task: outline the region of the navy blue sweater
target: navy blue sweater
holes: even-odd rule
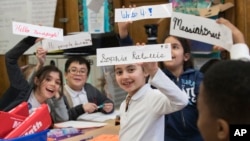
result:
[[[187,106],[183,109],[179,111],[169,114],[165,116],[165,141],[202,141],[202,138],[198,130],[197,125],[198,113],[196,105],[198,93],[199,91],[199,86],[203,78],[203,77],[202,73],[196,70],[192,69],[188,69],[177,79],[171,72],[166,69],[163,69],[164,73],[181,89],[186,92],[189,97],[189,102]]]

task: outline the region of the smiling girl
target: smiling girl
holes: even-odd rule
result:
[[[62,86],[63,79],[62,78],[62,73],[57,67],[53,66],[45,66],[38,70],[34,76],[33,80],[31,84],[25,79],[24,75],[21,70],[21,69],[18,65],[18,58],[28,49],[35,44],[37,38],[33,37],[27,37],[22,40],[5,54],[5,61],[8,75],[10,83],[10,86],[0,99],[0,109],[4,111],[8,111],[15,107],[23,102],[28,102],[29,106],[29,112],[31,113],[43,103],[48,103],[51,115],[54,122],[60,122],[68,120],[68,116],[67,111],[65,104],[61,95],[63,91]]]

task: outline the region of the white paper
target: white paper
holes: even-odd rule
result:
[[[114,111],[114,112],[110,114],[106,114],[99,112],[88,114],[87,113],[85,114],[80,115],[77,119],[78,120],[92,121],[99,122],[104,122],[111,119],[115,119],[118,114],[119,116],[119,112],[118,111]]]
[[[174,12],[172,14],[170,29],[170,34],[176,36],[199,41],[214,45],[217,45],[229,50],[233,43],[232,38],[232,34],[230,29],[224,25],[216,23],[216,21],[211,19],[206,18],[192,15]]]
[[[24,38],[24,36],[16,35],[12,33],[12,21],[16,21],[21,22],[28,23],[45,26],[53,27],[54,23],[55,12],[56,8],[57,0],[0,0],[0,54],[4,54],[15,45],[22,39]],[[36,49],[35,47],[31,47],[28,51],[25,52],[25,54],[33,54],[33,51],[34,53]]]
[[[104,33],[104,8],[103,4],[102,4],[98,12],[97,11],[93,11],[89,6],[87,10],[88,16],[88,31],[91,33]],[[95,0],[86,0],[88,6],[92,1],[97,1]]]
[[[65,121],[67,122],[63,122],[54,124],[55,127],[60,128],[72,127],[77,128],[86,128],[101,127],[107,125],[107,123],[92,122],[82,121]]]
[[[87,32],[84,32],[73,35],[69,35],[65,36],[64,37],[63,41],[59,41],[47,40],[49,39],[42,40],[42,44],[43,48],[49,51],[55,50],[59,50],[73,48],[88,46],[92,45],[92,43],[91,34]]]
[[[27,4],[28,6],[27,11],[28,19],[27,23],[29,23],[44,26],[52,27],[54,26],[54,22],[55,14],[56,10],[57,0],[26,0],[28,1]]]
[[[115,9],[115,22],[119,22],[134,21],[144,19],[164,18],[171,17],[172,11],[172,3],[167,3],[169,4],[152,5],[148,6],[144,6],[133,8],[121,8]]]
[[[98,13],[102,6],[103,6],[104,0],[90,0],[92,1],[88,4],[88,8],[97,13]]]
[[[26,23],[16,22],[12,22],[12,28],[13,34],[22,35],[37,37],[44,38],[48,39],[55,40],[63,41],[63,29],[57,28],[55,28],[43,26],[34,25]]]
[[[126,64],[144,62],[164,61],[167,61],[172,59],[171,52],[171,45],[169,44],[152,44],[154,45],[136,46],[117,47],[111,48],[107,48],[97,49],[97,66],[117,65],[118,64]]]

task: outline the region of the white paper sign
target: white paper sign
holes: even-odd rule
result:
[[[169,4],[152,5],[148,6],[144,6],[133,8],[123,8],[115,9],[115,22],[119,22],[134,21],[143,19],[147,19],[162,18],[171,17],[172,11],[172,3],[167,3]]]
[[[170,34],[176,36],[199,41],[214,45],[217,45],[229,50],[233,43],[232,38],[232,34],[230,29],[224,25],[216,23],[216,21],[214,20],[202,17],[191,15],[181,13],[173,12],[172,15],[170,29]]]
[[[55,28],[43,26],[34,25],[25,23],[17,22],[12,22],[12,28],[13,34],[24,35],[30,36],[43,38],[55,40],[63,41],[63,29],[57,28]]]
[[[156,44],[152,45],[148,45],[137,47],[139,46],[129,46],[123,47],[107,48],[97,49],[97,66],[117,65],[118,64],[126,64],[142,62],[148,62],[163,61],[167,61],[172,59],[171,52],[171,45],[169,44]]]
[[[0,0],[0,54],[4,54],[13,47],[21,40],[25,37],[13,34],[12,29],[12,21],[16,21],[26,23],[31,23],[33,24],[45,26],[52,27],[54,26],[55,12],[56,10],[57,0]],[[36,51],[36,47],[31,47],[23,54],[32,54]]]
[[[87,32],[83,32],[81,33],[80,33],[73,35],[64,36],[64,37],[63,41],[59,41],[47,40],[49,39],[42,40],[42,44],[43,48],[49,51],[55,50],[59,50],[73,48],[82,47],[92,45],[92,43],[91,34]]]

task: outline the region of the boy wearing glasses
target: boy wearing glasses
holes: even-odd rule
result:
[[[65,102],[68,107],[69,111],[69,116],[70,120],[75,120],[81,115],[85,113],[91,113],[99,111],[100,112],[107,114],[112,113],[114,110],[114,105],[112,101],[103,94],[96,88],[90,84],[86,82],[88,78],[90,71],[90,64],[88,60],[82,57],[78,56],[75,56],[68,59],[65,64],[65,73],[66,83],[64,87]]]

